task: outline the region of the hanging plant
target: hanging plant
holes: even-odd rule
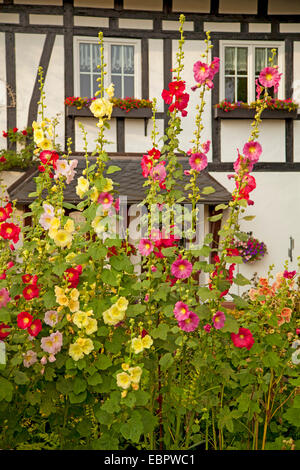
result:
[[[267,253],[267,249],[266,244],[251,236],[247,240],[243,241],[244,240],[238,240],[234,241],[234,245],[233,248],[235,248],[243,259],[244,263],[250,263],[261,260]]]

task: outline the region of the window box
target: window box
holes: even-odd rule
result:
[[[111,118],[114,118],[141,119],[139,118],[148,119],[152,117],[152,108],[145,108],[133,109],[127,112],[125,110],[115,107],[114,106]],[[71,118],[80,117],[95,117],[92,113],[89,108],[85,108],[79,109],[73,106],[67,106],[66,108],[67,116]]]
[[[214,110],[214,115],[215,119],[254,119],[255,113],[256,115],[256,110],[254,109],[237,108],[226,112],[222,109],[216,108]],[[267,109],[262,112],[261,118],[268,119],[297,119],[297,110],[292,111],[282,110],[269,110]]]

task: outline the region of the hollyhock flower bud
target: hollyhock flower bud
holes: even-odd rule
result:
[[[46,355],[45,357],[44,355],[40,361],[41,364],[44,365],[48,362],[47,361]]]

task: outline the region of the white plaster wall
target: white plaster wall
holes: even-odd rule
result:
[[[91,152],[95,150],[96,143],[95,142],[98,134],[97,121],[95,118],[75,118],[75,151],[80,152],[84,152],[84,142],[83,142],[81,129],[79,128],[78,123],[81,122],[84,126],[87,132],[88,148],[88,152]],[[110,124],[110,129],[105,131],[105,136],[108,141],[113,143],[106,145],[105,150],[108,152],[116,152],[116,119],[111,119]],[[74,150],[74,145],[72,147]]]
[[[124,9],[137,10],[146,10],[157,11],[161,11],[163,7],[163,1],[161,0],[151,0],[151,2],[148,1],[150,0],[124,0]]]
[[[219,0],[219,13],[226,13],[224,14],[232,13],[236,14],[240,13],[245,14],[256,14],[257,12],[257,0],[245,0],[241,1],[231,0]]]
[[[164,108],[164,103],[161,94],[164,87],[163,61],[163,39],[149,39],[149,96],[150,100],[154,98],[158,99],[157,100],[157,112],[163,112]]]
[[[198,41],[187,40],[184,45],[185,60],[184,61],[185,66],[182,77],[186,82],[186,91],[190,94],[189,104],[187,110],[188,113],[186,117],[182,118],[182,127],[183,131],[179,138],[181,149],[186,151],[190,149],[192,145],[190,142],[193,137],[193,133],[195,129],[196,106],[199,102],[199,89],[194,92],[190,88],[196,84],[194,80],[193,71],[193,66],[196,61],[201,60],[201,55],[205,50],[205,45],[202,40]],[[205,94],[205,99],[206,103],[203,118],[204,131],[201,138],[201,142],[205,142],[207,140],[211,140],[211,92],[207,91]],[[177,42],[175,39],[172,43],[173,51],[173,67],[175,66],[177,47]],[[208,156],[208,160],[211,161],[211,148],[207,156]]]
[[[296,92],[293,97],[298,103],[299,101],[299,107],[300,105],[300,41],[294,41],[294,82],[293,87]],[[298,112],[299,114],[300,110],[298,107]]]
[[[240,32],[240,23],[219,22],[204,22],[204,31],[219,32]]]
[[[262,146],[263,151],[259,161],[263,162],[285,162],[285,125],[284,121],[275,119],[271,120],[267,119],[263,119],[260,125],[260,135],[258,140]],[[249,138],[251,130],[251,122],[253,121],[243,119],[239,120],[233,119],[224,119],[221,123],[221,160],[225,162],[234,162],[237,157],[237,147],[242,152],[243,147]]]
[[[114,0],[74,0],[74,7],[78,7],[105,8],[114,8]]]
[[[2,130],[7,130],[6,109],[6,61],[4,60],[5,56],[5,33],[0,33],[0,55],[3,59],[0,69],[0,85],[1,89],[0,106],[0,148],[7,148],[7,139],[2,136]]]
[[[45,38],[45,35],[35,34],[30,34],[16,33],[16,64],[19,64],[16,68],[16,82],[17,104],[17,126],[20,130],[27,126],[28,113],[30,101],[34,85]]]
[[[210,0],[185,0],[184,2],[181,0],[173,0],[172,4],[172,8],[173,12],[192,12],[209,13],[210,9]]]
[[[153,124],[151,119],[149,119],[147,129],[147,136],[144,135],[144,119],[125,119],[125,152],[138,152],[145,153],[152,148],[151,137],[151,133],[153,128]],[[163,120],[159,119],[161,120],[156,120],[156,126],[159,133],[159,137],[163,135]],[[160,141],[159,145],[160,147],[162,143]]]
[[[300,162],[300,121],[296,120],[294,122],[294,161],[296,162]]]
[[[285,0],[284,2],[281,0],[269,0],[268,3],[268,14],[287,14],[285,15],[292,14],[299,14],[300,12],[300,2],[297,0]]]
[[[44,90],[46,95],[46,105],[47,107],[45,113],[48,118],[54,118],[58,113],[59,124],[56,129],[58,136],[55,142],[59,143],[64,149],[64,74],[64,43],[62,35],[57,35],[55,41],[46,77]]]
[[[249,32],[252,33],[258,33],[263,32],[270,33],[271,31],[271,24],[269,23],[249,23]]]
[[[290,243],[289,237],[292,236],[294,240],[293,262],[289,262],[289,270],[297,269],[297,256],[300,256],[300,193],[299,189],[300,185],[300,174],[296,172],[294,173],[282,172],[255,172],[251,174],[256,178],[257,187],[251,194],[250,199],[254,200],[254,205],[249,207],[244,215],[256,215],[255,219],[251,221],[242,221],[241,225],[241,229],[246,232],[253,231],[253,236],[266,243],[268,251],[268,254],[260,261],[249,265],[245,264],[239,265],[239,272],[249,279],[257,272],[259,276],[266,276],[270,265],[275,264],[274,273],[284,270],[283,265],[288,258],[288,251]],[[213,173],[210,174],[231,192],[234,188],[234,184],[233,180],[228,180],[226,173]],[[247,289],[240,288],[240,293]],[[232,293],[237,292],[236,286]]]

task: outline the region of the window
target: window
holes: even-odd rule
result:
[[[106,69],[107,73],[105,77],[105,88],[112,82],[115,86],[115,96],[120,98],[131,97],[140,98],[140,40],[109,39],[104,41],[104,60],[107,65]],[[98,89],[99,70],[96,66],[100,64],[100,52],[98,43],[88,38],[81,38],[77,37],[75,49],[75,93],[80,96],[85,97],[92,97]]]
[[[282,43],[270,43],[254,42],[249,45],[242,42],[223,41],[221,51],[221,66],[220,70],[221,90],[221,99],[225,99],[230,102],[238,102],[236,101],[250,102],[256,100],[256,88],[255,81],[258,77],[261,70],[269,64],[269,59],[272,55],[271,49],[276,49],[276,56],[274,61],[274,65],[278,65],[281,72],[283,71],[283,63],[284,47]],[[282,80],[276,97],[283,98],[283,84]],[[273,96],[273,88],[269,90],[270,95]]]

